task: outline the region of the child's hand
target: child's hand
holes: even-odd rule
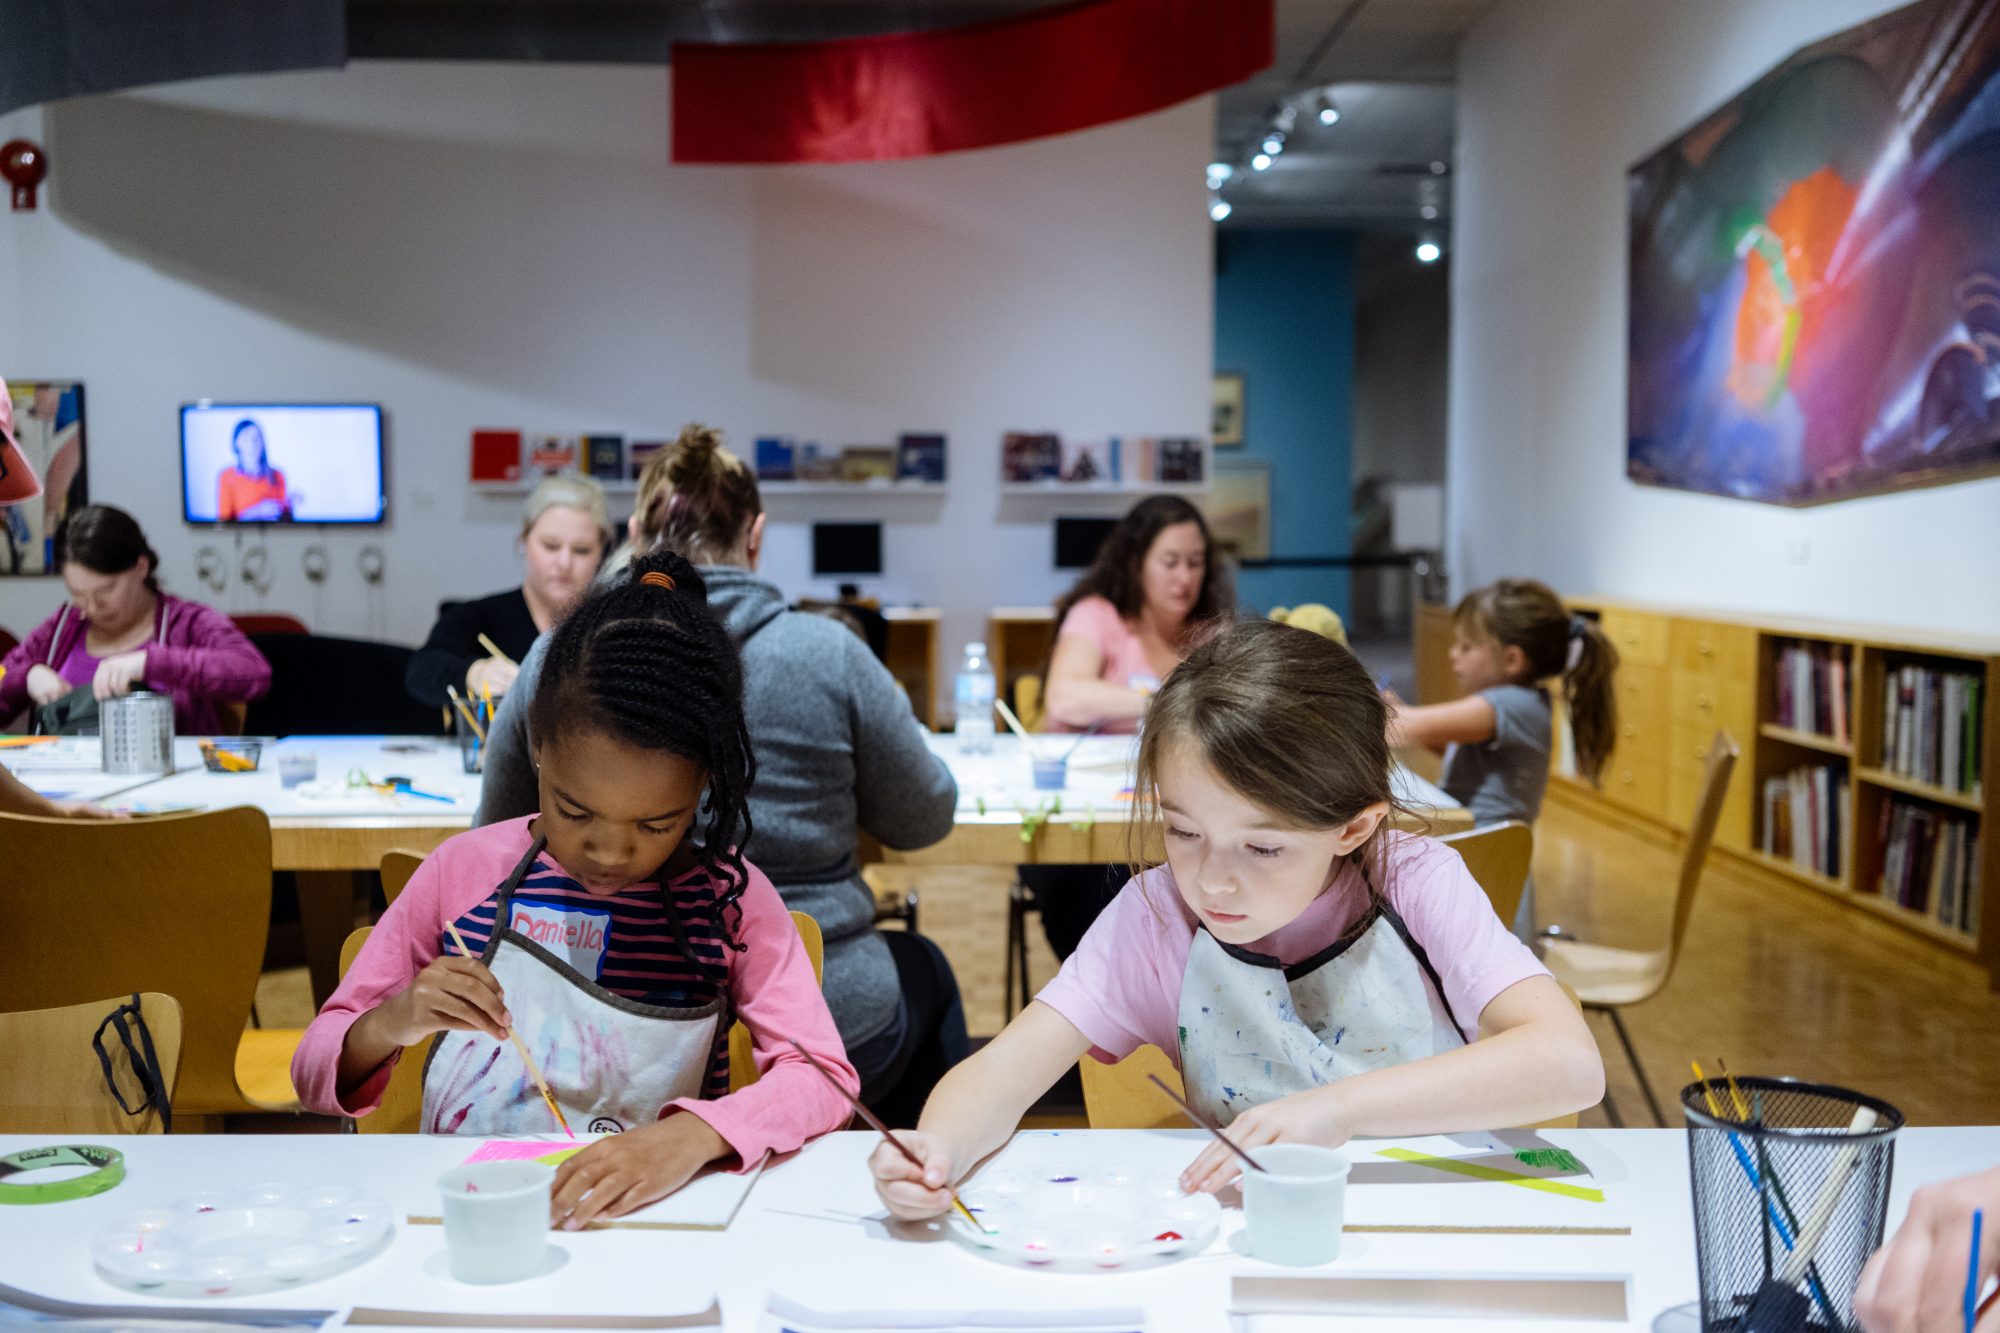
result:
[[[1250,1110],[1238,1117],[1226,1130],[1231,1140],[1254,1156],[1256,1147],[1277,1143],[1306,1143],[1338,1148],[1352,1136],[1339,1107],[1337,1084],[1292,1094]],[[1241,1159],[1221,1144],[1212,1141],[1181,1175],[1180,1184],[1185,1191],[1216,1193],[1237,1179],[1245,1171]]]
[[[382,1006],[389,1039],[398,1046],[410,1046],[433,1033],[445,1030],[478,1031],[504,1043],[511,1020],[501,986],[482,962],[453,954],[436,958],[421,971],[409,987]]]
[[[686,1112],[676,1112],[653,1124],[600,1140],[560,1165],[553,1185],[551,1226],[577,1231],[595,1219],[618,1217],[658,1201],[683,1186],[702,1166],[732,1153],[726,1141],[700,1117]]]
[[[896,1136],[923,1164],[921,1170],[887,1142],[880,1143],[868,1160],[878,1194],[893,1215],[904,1220],[923,1220],[940,1215],[950,1208],[953,1167],[950,1151],[941,1138],[918,1131],[898,1131]]]

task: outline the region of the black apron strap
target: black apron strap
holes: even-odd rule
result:
[[[92,1045],[111,1093],[126,1115],[138,1116],[150,1108],[157,1109],[164,1132],[171,1133],[172,1107],[149,1028],[141,1011],[141,996],[135,992],[128,1003],[118,1006],[100,1022],[92,1038]],[[128,1057],[142,1094],[137,1107],[131,1105],[117,1082],[110,1055],[103,1042],[106,1027],[113,1028]],[[134,1028],[139,1036],[136,1047],[133,1038]]]
[[[481,955],[482,960],[489,958],[502,931],[508,928],[508,915],[512,896],[546,847],[546,837],[536,836],[528,849],[499,888],[497,897],[494,922]]]

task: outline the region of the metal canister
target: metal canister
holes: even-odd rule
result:
[[[104,699],[99,706],[103,772],[116,774],[172,773],[175,736],[173,700],[167,695],[149,691],[135,691],[124,696]]]

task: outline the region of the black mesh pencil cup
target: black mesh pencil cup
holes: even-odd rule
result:
[[[1905,1120],[1889,1103],[1842,1088],[1787,1079],[1746,1078],[1689,1084],[1680,1094],[1688,1131],[1700,1288],[1701,1326],[1705,1333],[1797,1333],[1804,1330],[1855,1333],[1854,1294],[1863,1265],[1882,1240],[1891,1179],[1895,1135]]]

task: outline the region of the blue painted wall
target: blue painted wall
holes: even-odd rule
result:
[[[1270,461],[1273,497],[1272,556],[1341,556],[1350,552],[1355,308],[1352,235],[1338,231],[1237,229],[1219,233],[1215,312],[1215,370],[1245,377],[1244,448],[1216,450],[1218,461],[1241,455]],[[1349,578],[1346,569],[1251,569],[1238,572],[1238,596],[1244,607],[1262,613],[1274,606],[1317,600],[1348,616]]]

